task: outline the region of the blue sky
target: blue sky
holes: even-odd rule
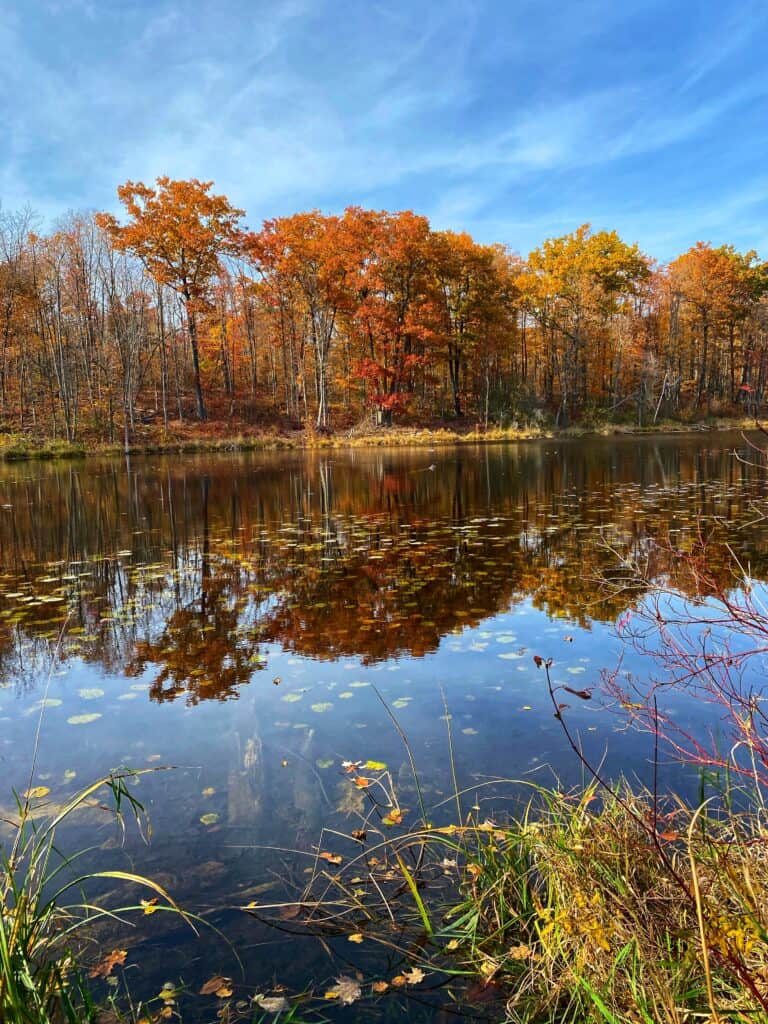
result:
[[[351,204],[425,212],[437,228],[468,229],[479,241],[500,241],[524,253],[544,239],[586,222],[616,230],[658,258],[669,259],[699,239],[768,251],[768,1],[694,0],[440,0],[336,0],[0,0],[0,199],[5,210],[30,204],[48,224],[71,209],[116,209],[115,188],[127,178],[149,181],[160,174],[210,179],[248,214],[248,223],[313,207],[335,212]]]

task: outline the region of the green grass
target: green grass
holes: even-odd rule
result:
[[[166,891],[150,879],[128,872],[109,870],[80,871],[80,855],[67,856],[58,850],[56,832],[104,789],[111,794],[119,820],[126,810],[141,822],[143,807],[128,789],[128,783],[148,770],[113,772],[81,790],[61,805],[46,804],[47,792],[31,790],[25,797],[18,797],[16,817],[2,820],[9,838],[0,844],[0,1020],[5,1024],[78,1024],[96,1019],[99,1012],[82,965],[84,956],[94,954],[87,946],[89,929],[100,920],[130,911],[142,912],[142,905],[105,909],[93,903],[88,892],[98,880],[111,879],[137,886],[158,901],[157,908],[179,914],[191,923]]]
[[[480,821],[475,812],[453,825],[397,833],[367,816],[365,841],[342,869],[321,865],[296,901],[306,928],[321,935],[347,933],[395,950],[422,971],[451,980],[460,1003],[462,986],[497,993],[506,1008],[497,1019],[522,1024],[765,1024],[768,1017],[768,839],[762,806],[739,814],[670,802],[663,816],[649,793],[621,785],[613,794],[600,796],[597,785],[576,793],[530,786],[531,800],[512,822]],[[379,774],[376,800],[399,808],[389,773]],[[320,847],[343,848],[339,833],[325,833]]]

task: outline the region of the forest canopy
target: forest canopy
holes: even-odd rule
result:
[[[508,425],[553,420],[559,425],[601,418],[646,423],[661,417],[713,413],[755,414],[764,400],[768,367],[768,266],[754,252],[700,242],[667,264],[660,264],[612,231],[594,231],[586,224],[561,237],[546,240],[524,258],[503,245],[480,245],[467,234],[433,230],[427,218],[411,211],[389,212],[349,207],[340,216],[311,211],[265,221],[258,231],[246,228],[243,213],[208,182],[160,179],[153,186],[128,181],[117,190],[124,214],[73,213],[47,234],[39,233],[32,211],[0,212],[0,431],[66,439],[130,440],[142,425],[206,420],[290,429],[341,429],[362,422],[432,424],[447,421]]]

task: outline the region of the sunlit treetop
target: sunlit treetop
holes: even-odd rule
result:
[[[163,176],[156,179],[156,187],[152,188],[140,182],[129,181],[118,187],[118,195],[130,220],[122,226],[113,215],[105,213],[97,215],[97,222],[107,233],[116,249],[133,253],[141,260],[155,280],[178,290],[187,300],[202,297],[210,280],[219,271],[221,255],[239,255],[241,250],[243,210],[233,207],[226,196],[210,194],[214,182],[202,182],[196,179],[180,181]]]

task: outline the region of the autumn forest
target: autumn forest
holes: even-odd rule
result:
[[[130,444],[140,431],[208,420],[210,429],[347,430],[357,425],[468,423],[480,426],[550,422],[559,426],[605,419],[646,425],[665,417],[757,413],[768,387],[768,266],[754,253],[702,242],[663,265],[612,231],[592,231],[588,225],[544,242],[524,258],[503,245],[480,245],[467,234],[433,230],[423,215],[349,208],[340,216],[310,211],[266,221],[260,230],[247,230],[242,212],[208,182],[158,179],[154,186],[128,182],[118,189],[123,218],[104,213],[72,214],[49,234],[40,234],[32,211],[0,212],[0,432],[45,438]]]

